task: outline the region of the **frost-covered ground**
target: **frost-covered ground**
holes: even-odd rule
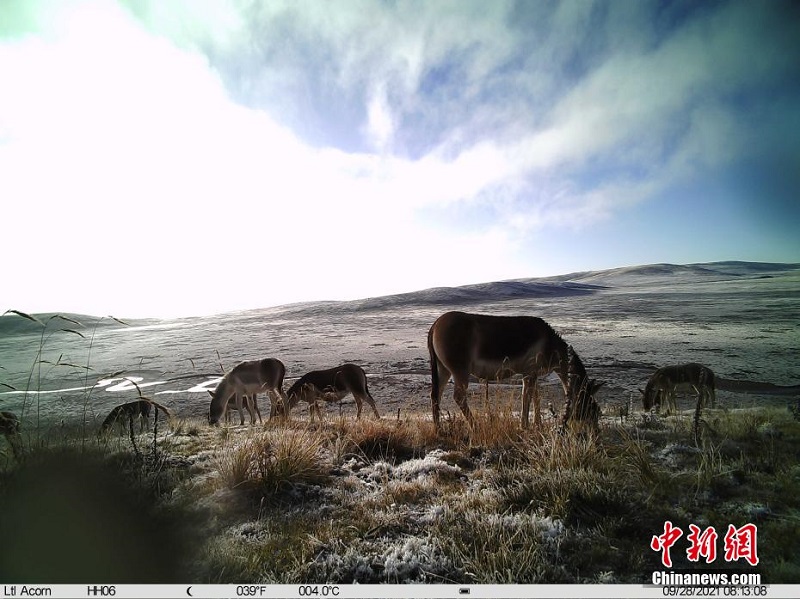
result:
[[[364,421],[334,418],[320,426],[295,419],[291,425],[194,430],[183,424],[160,441],[166,454],[186,456],[193,476],[171,494],[171,500],[201,510],[210,535],[193,568],[192,578],[207,582],[512,583],[644,583],[660,565],[659,555],[648,547],[651,537],[660,534],[667,519],[687,531],[687,525],[713,526],[722,535],[729,524],[755,523],[758,527],[762,573],[769,582],[798,582],[800,573],[793,560],[800,542],[794,532],[800,508],[799,423],[785,407],[706,411],[699,443],[691,432],[691,413],[669,418],[637,415],[617,424],[604,423],[598,438],[557,434],[552,427],[520,433],[515,417],[506,412],[496,421],[482,416],[474,434],[458,424],[443,435],[432,435],[432,426],[423,419]],[[254,437],[262,440],[257,452],[245,451],[255,463],[265,454],[280,455],[279,444],[313,448],[314,467],[293,465],[301,474],[278,486],[263,484],[263,474],[253,471],[236,479],[230,472]],[[682,551],[675,551],[676,568],[710,567],[688,563]],[[751,571],[746,565],[718,562],[712,567]]]

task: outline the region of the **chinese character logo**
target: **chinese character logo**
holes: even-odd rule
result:
[[[662,552],[662,564],[668,568],[672,567],[672,562],[670,554],[670,549],[683,534],[681,529],[672,525],[671,521],[666,521],[664,527],[664,533],[659,536],[653,536],[650,545],[652,550]]]
[[[753,524],[746,524],[738,529],[730,523],[724,538],[724,558],[728,563],[744,559],[752,566],[756,566],[759,562],[757,551],[757,527]],[[714,527],[710,526],[703,530],[695,524],[689,524],[689,533],[686,538],[689,543],[686,555],[689,562],[699,562],[702,557],[708,565],[717,559],[717,541],[719,537]],[[650,546],[652,550],[661,552],[661,560],[664,567],[671,568],[672,564],[670,550],[683,535],[683,530],[673,525],[671,521],[666,521],[664,525],[664,532],[660,535],[654,535],[651,540]]]
[[[752,524],[747,524],[738,529],[730,523],[724,539],[725,549],[724,557],[726,561],[736,561],[743,558],[752,566],[756,566],[759,561],[757,554],[757,527]]]
[[[712,563],[716,558],[716,543],[718,536],[713,526],[707,528],[701,532],[699,527],[694,524],[689,525],[690,532],[686,539],[690,542],[690,546],[687,552],[687,557],[690,562],[698,562],[701,556],[705,558],[706,563]]]

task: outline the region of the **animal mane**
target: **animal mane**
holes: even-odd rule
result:
[[[556,345],[558,350],[568,357],[569,350],[571,347],[564,339],[560,332],[555,329],[546,321],[542,320],[549,333],[551,333],[556,341]],[[575,355],[577,359],[577,354],[575,354]]]
[[[583,379],[587,379],[587,372],[585,367],[581,359],[571,346],[570,345],[570,349],[572,356],[572,361],[570,365],[570,374],[574,374],[581,377]]]
[[[215,395],[217,395],[223,391],[231,384],[230,380],[230,376],[233,370],[231,370],[225,373],[215,389]]]

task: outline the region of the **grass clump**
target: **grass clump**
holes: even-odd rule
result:
[[[217,468],[221,479],[228,488],[254,491],[266,496],[272,496],[288,490],[297,484],[323,484],[329,476],[330,466],[323,457],[324,436],[309,430],[286,429],[266,431],[245,439],[240,443],[224,450],[216,458]]]
[[[634,417],[602,424],[597,434],[559,433],[556,420],[546,419],[542,427],[523,431],[511,409],[490,415],[476,411],[476,426],[471,431],[461,419],[452,419],[438,436],[427,418],[408,417],[403,420],[335,419],[313,424],[300,420],[278,426],[210,428],[203,424],[181,423],[159,445],[159,467],[140,475],[125,437],[97,446],[114,468],[132,473],[127,483],[147,491],[152,504],[171,510],[194,505],[206,515],[202,528],[207,537],[198,557],[191,562],[191,579],[207,582],[420,582],[527,583],[646,582],[654,569],[660,569],[660,555],[649,548],[650,539],[661,532],[667,519],[687,532],[689,523],[714,526],[723,536],[728,524],[757,523],[762,574],[767,583],[796,582],[793,561],[800,548],[800,423],[788,412],[706,411],[708,426],[697,443],[690,420],[679,416],[662,419],[658,427]],[[690,568],[683,545],[672,553],[677,567]]]

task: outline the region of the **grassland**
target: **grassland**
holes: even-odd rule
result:
[[[288,422],[214,428],[201,421],[180,420],[131,437],[128,430],[104,438],[60,428],[45,436],[23,435],[20,453],[15,459],[8,444],[1,445],[4,558],[0,573],[4,579],[34,582],[76,582],[110,575],[109,581],[234,583],[239,582],[295,583],[299,582],[642,583],[661,567],[661,554],[649,548],[652,536],[662,534],[667,519],[686,532],[671,550],[674,568],[730,569],[761,573],[765,583],[796,583],[800,578],[796,557],[800,549],[800,423],[788,409],[706,410],[696,440],[690,412],[667,418],[633,412],[616,416],[608,405],[598,433],[576,430],[560,436],[553,418],[546,418],[542,429],[521,431],[513,397],[480,407],[473,431],[460,418],[448,417],[439,435],[425,416],[378,420],[329,417],[312,425],[299,412]],[[725,562],[721,540],[729,523],[739,527],[756,523],[759,565]],[[688,525],[714,526],[720,537],[716,562],[693,564],[686,559]],[[33,565],[27,555],[40,556]]]

